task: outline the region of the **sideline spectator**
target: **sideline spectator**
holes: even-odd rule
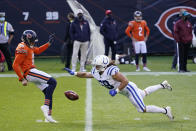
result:
[[[67,17],[68,21],[66,23],[65,32],[65,36],[64,41],[65,43],[63,51],[65,62],[65,66],[66,68],[70,68],[71,59],[73,51],[73,41],[72,41],[69,33],[70,29],[70,26],[73,21],[74,21],[74,17],[75,18],[73,13],[71,12],[69,13],[68,13]]]
[[[14,30],[12,26],[9,22],[5,21],[5,13],[1,12],[0,13],[0,49],[3,53],[5,57],[8,67],[9,72],[10,71],[13,70],[12,65],[11,53],[10,53],[9,49],[9,45],[10,45],[14,35]]]
[[[4,72],[5,71],[5,67],[4,62],[5,62],[5,58],[1,50],[0,51],[0,72]]]
[[[113,17],[112,15],[112,11],[110,10],[106,10],[104,19],[102,21],[100,27],[100,32],[104,37],[105,50],[105,54],[107,57],[109,53],[109,49],[111,46],[112,56],[112,60],[113,64],[115,61],[116,51],[117,35],[118,37],[117,25],[116,21]]]
[[[80,9],[78,9],[76,15],[77,13],[77,16],[74,21],[73,23],[72,21],[70,28],[70,32],[71,40],[75,41],[74,42],[73,48],[72,61],[72,70],[75,71],[77,71],[76,70],[78,55],[79,50],[81,51],[80,68],[81,73],[86,71],[85,66],[85,65],[87,54],[88,46],[90,39],[90,29],[88,21],[84,19],[83,15],[83,11]]]
[[[178,43],[179,49],[179,70],[177,71],[182,72],[189,72],[191,71],[187,70],[187,66],[188,52],[189,48],[192,43],[192,37],[193,39],[192,30],[192,26],[190,22],[188,21],[188,17],[191,15],[186,11],[184,11],[182,15],[182,18],[175,23],[174,28],[174,37],[177,43]]]
[[[175,45],[174,48],[175,46],[174,51],[176,53],[174,53],[172,65],[171,69],[174,70],[176,70],[176,66],[178,62],[178,69],[179,67],[178,53],[178,43],[176,43],[175,39],[174,42]],[[183,12],[187,10],[183,9],[180,9],[179,15],[174,19],[173,24],[173,29],[175,24],[179,19],[181,19]],[[172,33],[174,37],[174,32],[172,29]]]
[[[146,42],[148,38],[150,31],[145,20],[142,20],[142,12],[140,11],[135,11],[134,14],[134,20],[129,22],[128,25],[128,26],[125,31],[125,32],[132,40],[133,45],[135,50],[135,57],[136,67],[136,71],[140,71],[139,62],[139,57],[140,53],[142,54],[143,70],[146,71],[151,71],[151,70],[147,68],[146,63],[147,65],[147,53]],[[132,36],[131,34],[132,32]]]

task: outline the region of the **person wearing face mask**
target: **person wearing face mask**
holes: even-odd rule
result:
[[[192,37],[193,39],[192,30],[192,25],[189,21],[188,19],[190,16],[190,14],[186,11],[185,10],[182,14],[182,15],[181,19],[176,22],[174,26],[174,38],[178,44],[179,48],[178,50],[179,54],[179,70],[177,71],[182,72],[189,72],[191,71],[187,70],[187,66],[188,52],[189,48],[192,43]]]
[[[12,26],[9,22],[5,21],[5,13],[1,12],[0,13],[0,49],[3,53],[5,57],[8,67],[9,72],[10,71],[13,70],[12,65],[11,53],[10,53],[9,49],[9,45],[10,45],[14,35],[14,30]]]
[[[106,10],[105,12],[105,16],[100,25],[100,32],[104,37],[105,51],[105,55],[108,56],[109,52],[109,48],[111,47],[112,56],[112,60],[113,64],[115,62],[116,48],[116,43],[118,35],[117,25],[116,21],[113,17],[112,15],[112,11],[110,10]]]
[[[173,58],[172,65],[171,69],[174,70],[176,70],[176,66],[179,68],[178,51],[178,45],[174,39],[174,45],[175,43],[174,50],[174,54]],[[173,28],[175,24],[179,19],[181,19],[183,12],[187,10],[184,9],[180,9],[179,13],[175,19],[174,18],[173,24]],[[174,31],[172,28],[172,33],[174,36]]]
[[[88,45],[90,40],[90,34],[91,36],[89,24],[87,20],[84,19],[83,15],[83,11],[80,9],[78,9],[76,13],[77,16],[72,23],[71,23],[69,32],[71,39],[72,40],[74,44],[73,46],[72,63],[72,70],[75,71],[76,71],[78,55],[79,50],[81,51],[80,66],[80,70],[81,72],[85,72],[85,64],[87,56]]]

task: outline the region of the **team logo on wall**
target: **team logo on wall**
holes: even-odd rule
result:
[[[171,31],[168,27],[168,21],[172,16],[180,14],[179,13],[180,9],[184,9],[188,11],[192,16],[192,17],[196,17],[196,9],[191,7],[185,6],[176,6],[178,7],[174,7],[167,10],[163,12],[159,18],[158,22],[155,25],[164,36],[172,40],[173,40],[172,32]]]

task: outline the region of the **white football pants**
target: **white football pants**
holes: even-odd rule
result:
[[[26,78],[28,81],[33,83],[36,84],[39,89],[43,91],[47,86],[48,88],[48,83],[47,85],[48,80],[53,76],[51,76],[48,74],[42,71],[38,70],[34,68],[33,68],[31,69],[30,70],[30,71],[26,77]]]
[[[138,112],[143,112],[160,113],[166,113],[165,109],[164,108],[152,105],[148,105],[148,106],[145,105],[143,100],[145,97],[145,96],[150,94],[158,90],[163,88],[160,84],[152,86],[150,86],[143,90],[139,89],[135,83],[131,82],[128,83],[128,84],[120,93],[128,97],[131,102],[136,108]]]
[[[80,68],[84,68],[86,60],[88,47],[89,41],[86,42],[74,41],[73,49],[72,60],[72,70],[76,70],[77,63],[78,57],[78,53],[80,49],[81,52],[80,67]]]
[[[143,54],[147,53],[147,50],[145,41],[136,41],[138,42],[134,42],[134,49],[136,54],[141,54],[139,53]]]

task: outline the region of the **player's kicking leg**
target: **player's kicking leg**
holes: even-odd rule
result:
[[[34,68],[33,69],[32,68],[26,77],[27,80],[36,84],[38,88],[40,88],[44,94],[45,96],[45,101],[43,106],[41,106],[41,109],[47,121],[54,123],[57,123],[57,121],[53,119],[51,114],[52,112],[52,96],[54,91],[56,87],[57,82],[56,81],[55,79],[46,73],[38,70]]]
[[[47,80],[48,87],[46,87],[43,91],[43,92],[45,95],[45,102],[43,106],[41,106],[41,110],[42,110],[46,119],[45,118],[45,122],[49,122],[48,121],[53,123],[57,123],[57,121],[52,118],[52,99],[53,93],[56,87],[57,82],[56,81],[54,78],[50,77],[48,81]]]

